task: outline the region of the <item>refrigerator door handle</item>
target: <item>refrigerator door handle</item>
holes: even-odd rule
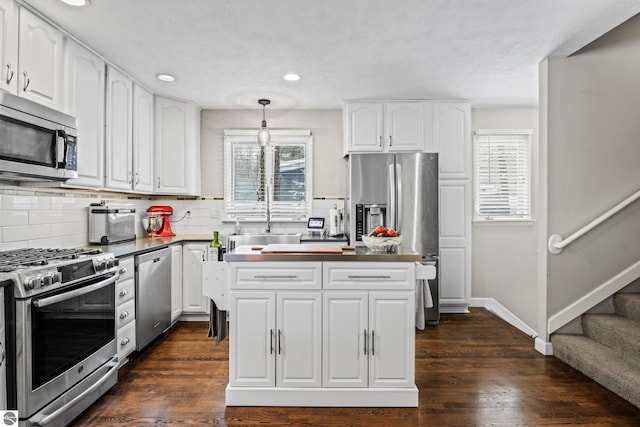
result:
[[[403,217],[403,190],[401,177],[402,177],[402,163],[396,163],[395,169],[396,177],[395,175],[396,187],[396,210],[395,214],[396,216],[396,220],[394,224],[396,230],[400,230],[402,227],[401,220]]]
[[[389,207],[388,211],[389,219],[386,224],[383,224],[388,228],[392,228],[397,229],[396,222],[396,212],[397,194],[396,179],[395,162],[391,162],[388,166],[389,192],[389,201],[388,205]]]

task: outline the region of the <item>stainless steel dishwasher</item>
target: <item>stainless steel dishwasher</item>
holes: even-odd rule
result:
[[[136,322],[137,350],[141,350],[168,328],[171,323],[171,248],[165,248],[144,254],[135,256],[136,288]]]

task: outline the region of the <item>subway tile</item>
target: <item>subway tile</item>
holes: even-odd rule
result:
[[[0,243],[0,251],[7,251],[25,248],[27,246],[26,242],[19,241],[19,242]]]
[[[88,210],[89,205],[92,203],[98,203],[99,200],[92,198],[86,198],[64,197],[51,197],[50,200],[51,205],[50,209],[55,210],[64,210],[79,209]]]
[[[0,226],[7,226],[24,225],[28,224],[29,216],[27,211],[0,211]]]
[[[65,248],[70,247],[67,240],[65,235],[60,237],[50,237],[46,238],[28,239],[27,246],[31,248]]]
[[[84,233],[88,240],[88,221],[83,222],[63,223],[51,224],[51,228],[50,233],[51,236],[65,236]]]
[[[6,242],[31,240],[50,236],[50,224],[43,224],[41,225],[11,226],[3,228],[3,241]]]
[[[2,206],[3,210],[43,210],[50,209],[50,197],[46,196],[37,196],[15,195],[4,195],[2,199]]]

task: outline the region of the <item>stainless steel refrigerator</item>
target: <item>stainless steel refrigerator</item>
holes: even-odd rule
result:
[[[349,161],[350,180],[349,185],[349,236],[352,245],[362,245],[361,235],[370,233],[375,226],[380,225],[398,230],[403,237],[402,245],[422,255],[422,263],[435,265],[438,271],[439,241],[439,214],[438,153],[420,153],[380,154],[351,154]],[[425,309],[425,316],[428,324],[437,324],[439,320],[439,279],[437,274],[436,279],[428,281],[433,301],[433,307]]]

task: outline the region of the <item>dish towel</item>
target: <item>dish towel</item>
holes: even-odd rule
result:
[[[209,324],[208,337],[210,338],[217,337],[216,344],[218,344],[227,337],[228,333],[227,322],[227,315],[226,311],[218,309],[214,301],[211,298],[210,303],[210,309]]]
[[[425,317],[425,308],[433,308],[433,301],[429,285],[428,280],[417,280],[416,283],[415,301],[416,317],[416,328],[422,331],[425,327],[426,322]]]

